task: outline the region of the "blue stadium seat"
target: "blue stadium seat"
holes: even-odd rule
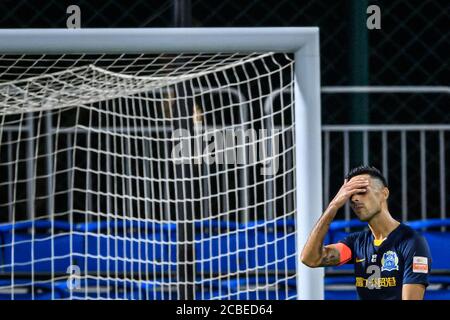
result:
[[[427,231],[422,233],[425,238],[426,238],[429,245],[432,256],[432,269],[441,269],[450,270],[450,252],[449,248],[450,240],[450,232],[431,231]]]
[[[259,276],[243,277],[238,279],[234,278],[228,279],[226,278],[220,279],[207,280],[202,283],[204,289],[203,292],[197,292],[196,295],[197,299],[212,299],[217,298],[235,300],[254,300],[258,299],[269,300],[279,299],[283,300],[289,298],[291,299],[296,297],[296,279],[291,279],[284,281],[278,282],[278,290],[274,289],[274,288],[255,290],[256,286],[262,286],[267,283],[275,283],[278,279],[272,275],[265,276],[261,275]]]
[[[67,298],[78,299],[120,299],[135,300],[139,299],[146,300],[160,300],[164,298],[164,293],[160,286],[154,283],[145,281],[144,280],[139,282],[127,280],[127,281],[108,279],[88,279],[87,281],[83,279],[80,282],[80,290],[74,290],[70,293],[67,288],[67,286],[64,282],[60,283],[61,290],[65,290],[65,295]]]
[[[165,272],[176,269],[177,248],[175,243],[176,239],[176,225],[173,223],[161,223],[130,220],[113,220],[111,221],[106,221],[76,224],[75,229],[83,235],[83,253],[77,261],[82,271],[102,273],[111,272],[116,273],[128,273]],[[108,234],[114,234],[114,236],[108,236]]]
[[[10,273],[12,263],[16,272],[31,273],[32,267],[35,273],[49,273],[52,269],[52,260],[54,272],[66,273],[68,266],[75,263],[81,267],[81,271],[89,270],[90,274],[112,272],[141,274],[145,277],[146,272],[165,272],[169,270],[175,271],[177,266],[176,225],[171,223],[149,225],[132,221],[120,221],[112,223],[94,223],[71,226],[66,223],[51,223],[47,221],[36,221],[33,226],[39,231],[33,237],[26,231],[31,226],[30,222],[13,225],[0,225],[0,272]],[[262,271],[268,267],[269,271],[295,270],[296,264],[295,253],[296,243],[294,233],[273,232],[281,221],[266,223],[256,221],[245,225],[236,223],[205,221],[196,224],[197,229],[195,242],[196,268],[198,272],[228,273],[245,270]],[[227,299],[276,299],[277,291],[240,292],[247,281],[250,286],[260,283],[265,283],[266,279],[254,277],[248,279],[221,281],[215,280],[203,285],[208,289],[202,297],[206,299],[226,296]],[[92,280],[89,284],[95,288],[99,285],[103,288],[116,286],[120,289],[115,297],[105,291],[90,293],[89,297],[166,299],[175,297],[153,283],[139,285],[110,280]],[[427,231],[422,233],[429,242],[433,259],[433,270],[450,270],[450,252],[444,244],[450,243],[450,234],[437,231]],[[358,227],[362,224],[358,221],[334,221],[325,243],[334,243],[342,239],[347,235],[344,231],[347,226]],[[356,292],[351,290],[326,290],[325,295],[326,299],[356,299]],[[354,276],[343,275],[338,277],[325,277],[325,285],[354,284]],[[426,299],[450,299],[450,290],[427,290]],[[288,284],[288,291],[282,288],[278,290],[278,298],[282,299],[295,296],[295,281]],[[62,282],[55,286],[55,298],[68,298],[67,284]],[[51,288],[42,284],[34,298],[41,299],[50,298]],[[430,276],[432,283],[450,284],[450,275]],[[119,236],[107,237],[108,227],[123,231]],[[48,234],[41,232],[51,227],[59,232],[50,239]],[[409,223],[413,228],[420,229],[425,225],[421,221]],[[353,270],[353,265],[345,265],[331,270]],[[15,297],[19,299],[28,299],[32,296],[25,292]],[[74,292],[73,297],[83,299],[85,292]],[[12,247],[12,233],[14,229],[14,261]],[[0,298],[10,299],[10,295],[1,293]],[[434,221],[429,227],[436,227],[438,222]],[[74,230],[78,231],[70,236],[68,231]],[[209,233],[200,233],[204,230],[213,231]],[[129,261],[140,257],[140,261]]]
[[[31,299],[38,300],[50,300],[54,298],[55,299],[61,299],[65,297],[61,296],[59,292],[54,292],[54,295],[50,292],[37,292],[39,293],[35,293],[34,298],[31,293],[16,293],[12,299],[11,294],[7,294],[1,293],[0,296],[0,300],[33,300]]]
[[[20,280],[14,280],[14,285],[21,288],[21,290],[16,290],[12,297],[11,293],[5,292],[0,293],[0,300],[32,300],[30,299],[41,300],[60,299],[64,298],[64,293],[56,287],[52,292],[49,284],[45,283],[34,283],[35,293],[34,295],[31,294],[30,279],[22,279]],[[7,287],[12,285],[11,279],[4,279],[0,281],[0,287]]]
[[[197,237],[195,246],[196,262],[196,270],[201,273],[216,272],[224,273],[237,272],[239,265],[239,256],[237,252],[238,248],[240,249],[244,248],[241,237],[235,232],[228,234],[222,234],[216,235],[212,234],[205,237]]]
[[[427,290],[425,294],[425,300],[450,300],[450,289],[442,289],[438,290]]]
[[[233,272],[262,267],[267,267],[271,270],[295,270],[295,247],[296,245],[294,233],[285,234],[280,232],[277,233],[273,231],[275,224],[271,224],[259,222],[254,222],[242,225],[219,222],[214,223],[209,222],[208,227],[217,229],[211,234],[205,234],[197,233],[196,254],[197,263],[196,268],[204,272]],[[206,227],[200,230],[209,230]]]
[[[342,289],[344,290],[325,290],[325,292],[324,296],[325,300],[358,300],[356,290],[346,290]]]
[[[296,241],[294,233],[284,234],[280,232],[266,232],[262,230],[256,231],[251,229],[244,232],[240,233],[239,237],[240,243],[244,244],[245,250],[239,253],[241,270],[261,268],[267,268],[270,270],[295,270],[296,266]]]
[[[52,268],[54,272],[66,272],[68,267],[72,264],[71,258],[75,258],[82,253],[82,248],[83,240],[81,236],[75,234],[71,235],[63,234],[54,236],[53,238],[49,238],[47,234],[35,234],[34,236],[24,233],[14,233],[14,239],[12,233],[3,234],[3,243],[4,241],[2,264],[0,267],[0,272],[11,272],[13,267],[15,272],[20,272],[31,273],[32,269],[35,272],[51,272]],[[12,244],[14,240],[14,247]]]
[[[108,271],[121,273],[126,272],[142,273],[149,272],[166,272],[170,269],[175,271],[176,267],[177,251],[176,245],[167,243],[170,241],[164,234],[156,233],[145,235],[128,234],[120,237],[108,237],[96,234],[88,234],[85,238],[86,243],[87,255],[80,259],[79,263],[82,271],[97,272],[104,272]]]
[[[104,272],[108,270],[112,272],[144,272],[148,270],[152,272],[168,271],[169,267],[174,271],[176,268],[177,250],[175,242],[176,238],[175,224],[147,224],[128,221],[122,221],[84,223],[73,225],[63,222],[54,222],[40,220],[33,222],[20,222],[13,225],[9,224],[0,225],[0,240],[4,247],[1,251],[0,262],[0,272],[11,272],[11,263],[14,263],[14,272],[30,273],[33,268],[34,272],[51,273],[53,262],[53,271],[66,273],[68,265],[77,264],[82,271],[97,272]],[[107,237],[107,228],[113,228],[126,232],[118,237]],[[49,238],[49,234],[41,232],[47,230],[52,227],[57,232],[65,232]],[[136,230],[134,234],[129,233],[130,227],[139,228],[146,227],[147,229],[139,234]],[[33,226],[38,231],[33,236],[26,231]],[[132,262],[128,260],[136,259],[140,257],[140,261]],[[70,236],[67,232],[76,231]],[[8,244],[13,244],[13,230],[14,232],[14,246]]]

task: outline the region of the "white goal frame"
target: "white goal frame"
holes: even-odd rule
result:
[[[296,203],[297,253],[297,281],[298,299],[324,299],[324,268],[312,269],[305,266],[300,262],[300,253],[311,230],[322,212],[321,118],[319,29],[315,27],[279,27],[275,28],[173,28],[81,29],[0,29],[0,54],[22,54],[95,53],[206,53],[219,52],[224,53],[273,52],[294,53],[295,63],[294,87],[295,91],[295,123]]]

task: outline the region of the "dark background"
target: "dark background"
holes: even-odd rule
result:
[[[320,26],[321,42],[321,86],[378,85],[388,86],[426,85],[443,86],[448,85],[449,20],[450,16],[449,2],[445,0],[408,0],[386,1],[349,0],[341,1],[318,0],[298,1],[289,0],[239,1],[224,0],[160,1],[128,0],[91,1],[28,0],[2,0],[0,4],[0,28],[66,28],[66,8],[73,3],[81,8],[81,28],[154,27],[192,26],[199,27]],[[322,124],[448,124],[450,120],[448,95],[442,94],[322,94]],[[392,186],[391,207],[394,214],[400,211],[400,170],[399,135],[390,135],[389,140],[390,167],[387,175]],[[342,151],[342,138],[331,139],[330,195],[336,192],[343,178],[344,170]],[[410,219],[420,218],[420,197],[418,193],[420,182],[419,171],[413,160],[408,167]],[[427,151],[427,182],[431,191],[437,190],[439,177],[437,144],[430,142]],[[369,4],[378,4],[381,9],[381,30],[368,30],[365,24],[367,16],[366,9]],[[428,192],[429,217],[437,217],[439,212],[438,193]],[[356,137],[352,137],[351,166],[361,164],[361,149]],[[408,137],[408,157],[414,159],[419,157],[418,139]],[[370,162],[380,167],[380,156],[371,151]],[[376,148],[378,141],[370,139],[371,148]],[[449,137],[446,133],[446,150],[449,150]]]

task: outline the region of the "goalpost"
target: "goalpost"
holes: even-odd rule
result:
[[[188,28],[166,29],[0,29],[0,299],[324,299],[323,269],[310,269],[300,263],[300,252],[310,231],[322,212],[319,28],[288,28]]]

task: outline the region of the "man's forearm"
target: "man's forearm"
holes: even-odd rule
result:
[[[402,290],[402,300],[423,300],[425,291],[425,286],[421,284],[404,284]]]
[[[311,266],[315,266],[319,264],[322,256],[323,244],[326,235],[329,229],[330,225],[334,218],[336,214],[337,210],[334,206],[330,205],[327,209],[322,215],[314,227],[305,245],[301,255],[301,259],[304,264]]]

